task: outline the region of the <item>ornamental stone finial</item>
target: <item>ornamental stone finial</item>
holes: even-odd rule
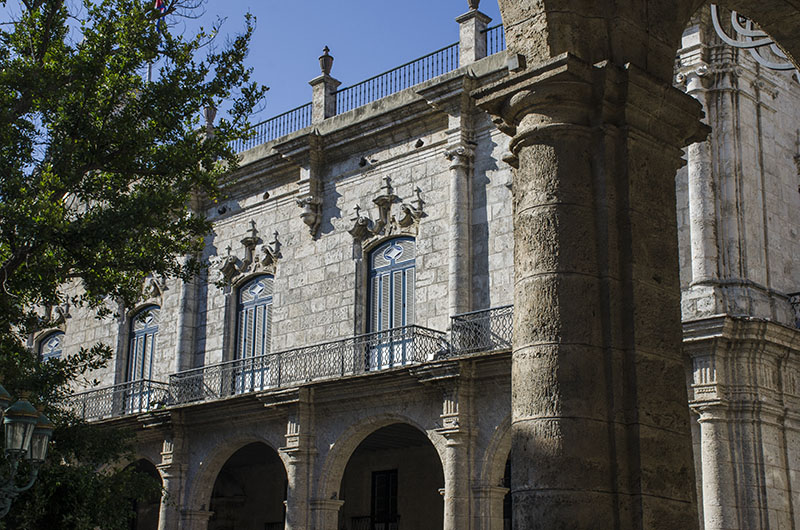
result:
[[[319,57],[319,61],[321,70],[323,75],[330,75],[334,58],[329,53],[330,49],[326,45],[323,50],[323,55]]]
[[[468,0],[469,5],[470,9],[475,10],[477,10],[479,6],[480,0]]]

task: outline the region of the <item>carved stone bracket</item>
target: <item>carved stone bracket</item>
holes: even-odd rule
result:
[[[421,197],[421,190],[417,187],[415,191],[416,198],[408,203],[400,202],[400,198],[394,193],[390,177],[386,176],[380,194],[372,201],[378,208],[378,215],[376,220],[362,214],[362,209],[360,205],[355,205],[355,216],[351,219],[353,225],[349,232],[355,240],[363,244],[376,237],[401,233],[415,235],[420,219],[426,215],[423,209],[425,203]],[[393,205],[399,203],[400,213],[399,218],[392,214]]]
[[[212,261],[220,276],[218,282],[228,287],[237,276],[250,272],[262,272],[274,274],[278,259],[281,257],[281,244],[278,239],[278,231],[274,232],[273,242],[259,245],[261,243],[255,221],[250,220],[251,227],[247,234],[241,241],[243,248],[243,257],[240,258],[233,254],[230,244],[226,249],[226,255],[217,257]]]
[[[300,215],[301,219],[308,227],[311,235],[315,236],[321,222],[322,204],[322,200],[313,195],[308,195],[304,197],[296,199],[296,204],[303,209]]]

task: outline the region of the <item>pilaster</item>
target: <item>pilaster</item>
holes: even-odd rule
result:
[[[448,280],[449,314],[454,315],[472,311],[472,246],[471,215],[473,207],[472,192],[474,177],[476,106],[469,94],[475,83],[467,75],[418,91],[432,106],[448,115],[448,142],[443,155],[449,160],[450,178],[448,198],[449,223],[450,227],[448,248],[449,252],[449,273]]]
[[[308,509],[312,483],[312,471],[315,452],[313,446],[314,435],[313,414],[313,389],[303,387],[280,392],[265,393],[258,396],[266,407],[281,407],[287,410],[285,445],[279,449],[286,463],[288,487],[287,492],[285,529],[290,530],[307,530],[311,528]]]
[[[422,383],[434,385],[442,391],[442,412],[440,416],[440,426],[435,431],[445,438],[445,452],[443,460],[444,483],[444,530],[462,530],[470,527],[471,500],[471,460],[473,452],[474,433],[471,401],[473,395],[471,371],[472,367],[465,363],[446,363],[436,366],[417,369],[414,373]]]
[[[566,53],[472,93],[479,105],[493,115],[501,130],[512,136],[508,161],[514,166],[515,286],[514,339],[512,358],[512,488],[515,529],[575,528],[666,529],[696,527],[693,469],[680,338],[679,290],[674,199],[674,173],[681,163],[681,148],[703,136],[698,103],[631,66],[620,68],[608,63],[590,65]]]
[[[498,530],[503,528],[504,520],[503,506],[505,495],[509,492],[508,488],[495,485],[481,485],[473,488],[473,496],[477,505],[477,513],[473,527],[477,530]]]
[[[182,437],[177,438],[173,436],[164,440],[161,455],[161,462],[156,466],[161,476],[163,489],[162,499],[159,514],[159,530],[172,530],[177,529],[181,518],[180,509],[183,498],[183,490],[185,475],[188,465],[183,460],[181,453]]]
[[[299,215],[304,224],[308,227],[310,235],[315,239],[318,235],[318,231],[322,220],[323,202],[323,172],[325,168],[324,159],[324,144],[321,136],[316,129],[306,135],[295,138],[273,146],[283,157],[298,165],[300,170],[295,201],[301,211]]]

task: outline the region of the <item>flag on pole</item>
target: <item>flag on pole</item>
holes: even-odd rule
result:
[[[162,15],[156,22],[157,27],[162,34],[164,29],[162,19],[166,12],[167,8],[166,4],[164,0],[155,0],[155,6],[154,4],[155,9],[159,11]]]

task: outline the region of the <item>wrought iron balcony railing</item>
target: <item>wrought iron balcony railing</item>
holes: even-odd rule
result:
[[[456,356],[496,351],[507,350],[511,348],[513,321],[513,305],[504,306],[457,315],[451,317],[451,345],[450,356]]]
[[[138,380],[107,387],[98,388],[74,394],[67,399],[67,404],[76,415],[87,421],[93,421],[154,410],[166,406],[170,401],[167,383],[149,380]]]
[[[361,374],[421,363],[434,358],[443,356],[447,349],[445,335],[441,332],[418,326],[407,326],[325,343],[215,364],[172,374],[169,383],[170,395],[176,404],[218,399],[233,395]]]

